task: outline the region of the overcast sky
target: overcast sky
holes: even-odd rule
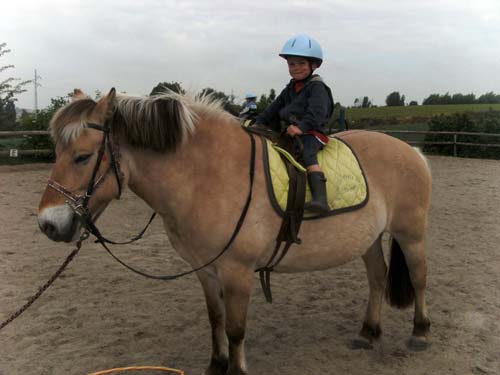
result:
[[[196,91],[209,87],[235,95],[240,101],[246,92],[267,93],[271,87],[280,92],[289,79],[286,62],[277,55],[285,41],[295,34],[306,33],[318,40],[324,50],[324,64],[318,71],[332,88],[335,100],[350,106],[356,97],[368,96],[375,104],[382,105],[390,92],[398,91],[408,99],[420,101],[431,93],[473,93],[477,95],[491,91],[500,93],[500,0],[321,0],[317,1],[299,0],[171,0],[89,0],[5,1],[0,2],[0,43],[5,41],[12,52],[0,58],[0,65],[14,64],[15,68],[0,73],[0,80],[8,75],[28,79],[33,77],[35,68],[42,78],[39,90],[39,107],[45,107],[53,97],[63,96],[77,87],[92,95],[97,89],[106,92],[112,87],[130,94],[145,95],[159,82],[179,81],[184,88]],[[34,94],[31,85],[28,92],[19,96],[18,106],[33,108]]]

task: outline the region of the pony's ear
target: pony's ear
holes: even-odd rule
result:
[[[107,96],[108,100],[109,100],[109,102],[114,104],[115,99],[116,95],[116,91],[114,87],[112,87]]]
[[[86,98],[87,96],[84,92],[79,89],[75,88],[73,92],[72,101],[76,101],[77,100]]]
[[[115,100],[116,96],[116,92],[115,88],[112,88],[107,95],[100,99],[97,104],[96,109],[100,114],[104,115],[105,119],[111,116],[114,110]]]

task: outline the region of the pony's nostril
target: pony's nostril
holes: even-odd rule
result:
[[[41,229],[48,237],[53,238],[56,233],[56,227],[52,224],[48,222],[46,222],[41,225],[40,226]]]

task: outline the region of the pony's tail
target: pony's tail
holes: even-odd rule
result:
[[[415,296],[415,291],[410,279],[409,270],[404,255],[398,242],[392,237],[391,247],[390,263],[386,286],[386,301],[392,306],[401,309],[405,308],[413,304]]]

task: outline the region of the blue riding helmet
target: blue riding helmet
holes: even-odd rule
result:
[[[287,41],[283,47],[279,56],[286,58],[290,56],[295,56],[304,57],[312,59],[316,61],[319,67],[322,63],[323,57],[322,49],[319,43],[314,39],[305,34],[300,34],[293,37]]]
[[[245,95],[245,99],[255,99],[258,97],[254,94],[252,93],[248,93]]]

